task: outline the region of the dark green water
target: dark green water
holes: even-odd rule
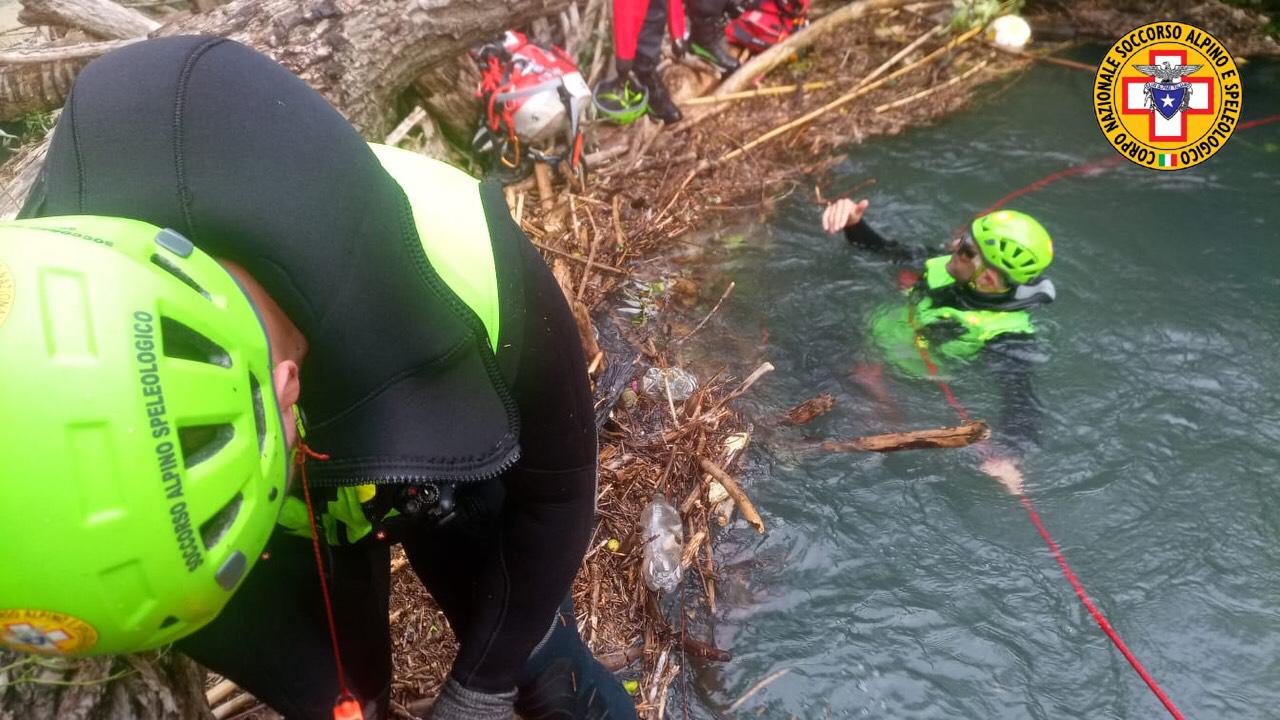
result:
[[[744,477],[771,530],[761,539],[737,521],[719,544],[720,610],[706,632],[736,657],[729,665],[696,665],[690,675],[689,716],[720,717],[748,689],[777,670],[790,670],[741,706],[732,717],[1146,719],[1166,716],[1160,704],[1083,609],[1019,503],[978,470],[971,451],[912,452],[888,456],[828,455],[802,450],[802,440],[903,429],[848,374],[877,355],[864,338],[871,311],[894,296],[895,266],[820,232],[817,207],[802,190],[763,225],[745,228],[743,242],[720,242],[702,279],[712,301],[730,278],[738,288],[699,338],[701,361],[743,375],[765,358],[778,367],[743,400],[758,429]],[[1213,160],[1192,170],[1162,174],[1128,165],[1056,182],[1009,205],[1039,217],[1056,237],[1058,302],[1037,313],[1048,358],[1034,379],[1045,413],[1039,448],[1022,462],[1028,492],[1079,578],[1108,619],[1188,718],[1280,718],[1280,123],[1240,131]],[[936,126],[853,148],[827,195],[873,176],[869,220],[889,236],[931,244],[1014,188],[1110,153],[1089,109],[1089,74],[1045,65],[1014,81],[994,84],[969,109]],[[954,424],[955,416],[933,384],[888,375],[885,382],[908,428]],[[1280,112],[1280,64],[1246,65],[1245,120]],[[980,362],[958,371],[953,390],[974,415],[999,423],[998,396]],[[823,391],[836,397],[837,409],[805,428],[769,429],[776,413]],[[677,693],[667,716],[681,717],[684,704]]]

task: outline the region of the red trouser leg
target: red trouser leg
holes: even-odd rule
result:
[[[645,0],[613,0],[613,21],[614,43],[616,58],[619,63],[630,63],[634,60],[639,36],[649,2]]]
[[[683,0],[667,0],[668,6],[668,25],[670,34],[672,39],[682,41],[687,38],[685,11]]]

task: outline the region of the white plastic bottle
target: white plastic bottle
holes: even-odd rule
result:
[[[671,592],[678,586],[681,579],[680,563],[683,550],[683,526],[679,513],[667,500],[661,492],[655,494],[650,504],[646,507],[641,516],[643,551],[642,572],[645,583],[651,590]]]

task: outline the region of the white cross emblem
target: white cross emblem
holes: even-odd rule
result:
[[[1176,77],[1171,81],[1192,83],[1188,108],[1168,119],[1148,107],[1143,86],[1153,78],[1145,75],[1125,76],[1120,80],[1123,91],[1123,105],[1121,112],[1126,115],[1147,115],[1150,142],[1184,142],[1188,140],[1186,115],[1212,114],[1212,101],[1216,91],[1213,79],[1206,77]],[[1163,51],[1149,50],[1147,62],[1152,65],[1167,63],[1174,66],[1186,65],[1186,50],[1169,50]],[[1166,96],[1159,100],[1166,107],[1173,106],[1173,98]]]

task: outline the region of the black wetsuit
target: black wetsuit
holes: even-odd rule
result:
[[[1002,407],[1000,433],[993,437],[992,443],[1016,455],[1023,455],[1037,442],[1043,412],[1032,385],[1033,368],[1045,359],[1033,335],[1008,333],[997,336],[987,343],[982,352],[1000,388]],[[924,247],[899,243],[884,237],[863,220],[844,229],[845,237],[852,244],[873,250],[897,263],[918,268],[928,259],[939,254]],[[1013,302],[979,294],[956,282],[932,294],[936,305],[948,305],[964,309],[1001,310],[1020,309],[1052,300],[1052,289],[1045,298],[1035,294],[1030,302]],[[923,290],[924,279],[919,281]]]
[[[499,185],[485,182],[480,189],[492,240],[501,303],[499,349],[493,356],[478,318],[445,287],[425,260],[405,195],[350,125],[318,94],[271,60],[236,43],[214,38],[182,37],[143,42],[104,56],[81,71],[58,125],[41,176],[23,208],[23,217],[88,213],[129,217],[176,229],[212,255],[237,262],[265,287],[307,338],[310,348],[302,365],[301,404],[310,421],[309,443],[334,460],[307,465],[316,485],[382,483],[448,481],[460,488],[463,521],[450,524],[408,523],[400,537],[415,571],[443,609],[462,644],[451,675],[468,688],[492,693],[513,689],[533,647],[544,637],[581,561],[593,520],[596,450],[591,398],[577,329],[556,280],[509,215]],[[338,686],[310,541],[276,532],[268,551],[214,623],[177,645],[184,652],[242,686],[290,718],[329,718]],[[387,695],[390,687],[391,649],[388,633],[388,545],[370,538],[353,545],[329,547],[326,558],[347,674],[362,703]]]

